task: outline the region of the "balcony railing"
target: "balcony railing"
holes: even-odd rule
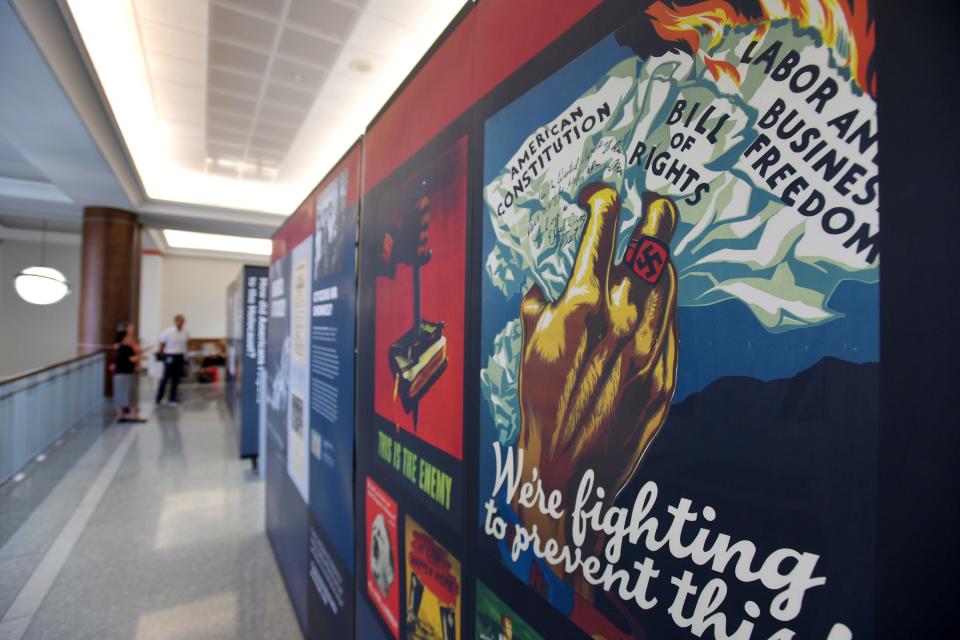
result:
[[[71,428],[92,415],[103,406],[105,353],[99,352],[79,357],[5,379],[0,381],[0,484],[4,483]]]

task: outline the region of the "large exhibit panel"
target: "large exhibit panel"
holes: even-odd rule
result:
[[[879,243],[877,129],[871,7],[868,2],[803,2],[779,4],[750,2],[652,2],[624,13],[620,3],[607,3],[590,16],[591,27],[513,76],[483,114],[482,249],[475,263],[482,273],[476,512],[482,553],[527,587],[524,598],[505,604],[520,612],[537,596],[591,637],[830,638],[873,637],[879,382]],[[481,561],[476,570],[495,594],[508,580]]]
[[[352,638],[354,622],[354,473],[356,281],[356,245],[359,216],[360,165],[361,151],[358,142],[311,195],[314,216],[310,340],[310,363],[309,550],[309,627],[311,638]]]
[[[434,158],[465,136],[468,148],[468,231],[482,226],[468,241],[468,308],[463,465],[474,504],[464,537],[454,507],[448,519],[423,497],[423,481],[434,487],[429,430],[408,437],[419,403],[386,417],[376,380],[399,341],[387,342],[381,300],[389,300],[389,284],[371,275],[393,238],[365,217],[360,326],[371,326],[374,343],[360,361],[373,380],[358,423],[358,437],[378,446],[368,463],[358,452],[358,500],[366,492],[368,537],[368,586],[384,575],[405,577],[398,598],[369,586],[367,611],[381,632],[408,637],[429,636],[445,620],[421,609],[456,607],[455,628],[493,634],[495,601],[532,633],[573,638],[570,624],[592,637],[754,636],[869,637],[873,631],[872,575],[876,490],[878,334],[878,232],[876,128],[870,6],[865,3],[794,3],[784,8],[751,3],[609,3],[605,3],[481,99],[472,111],[447,119],[418,151],[409,129],[380,135],[398,109],[411,116],[439,99],[443,63],[474,77],[453,87],[479,87],[490,63],[449,52],[498,36],[495,3],[480,3],[454,30],[367,134],[365,153],[365,215],[389,192],[396,210]],[[423,580],[438,569],[411,563],[409,528],[424,536],[458,578],[460,600],[426,599]],[[413,310],[423,344],[398,344],[418,357],[412,376],[430,391],[449,370],[449,341],[433,350],[432,318]],[[404,400],[404,368],[394,367],[393,403]],[[424,218],[423,208],[407,207],[407,218]],[[389,316],[407,313],[394,301]]]
[[[266,373],[266,341],[269,312],[268,301],[268,271],[266,267],[247,265],[242,267],[235,281],[229,285],[227,293],[227,333],[226,382],[227,406],[237,430],[240,457],[255,459],[259,456],[261,421],[261,389]]]
[[[267,344],[268,372],[266,490],[267,502],[267,531],[297,615],[306,637],[353,637],[354,615],[353,483],[356,295],[356,251],[360,180],[360,145],[359,141],[274,235],[272,260],[269,272],[270,318]]]
[[[282,230],[272,273],[283,313],[296,315],[297,260],[312,261],[309,396],[279,403],[273,447],[283,466],[267,478],[276,549],[309,565],[311,587],[280,558],[294,601],[308,602],[311,635],[370,638],[820,638],[842,640],[874,636],[879,415],[879,229],[876,96],[872,4],[862,0],[575,2],[485,0],[467,7],[367,130],[362,146],[356,306],[355,422],[352,478],[356,547],[338,541],[347,444],[338,440],[346,366],[337,306],[347,298],[319,255],[328,244],[319,216],[353,216],[337,185],[340,166]],[[278,325],[276,354],[293,373],[297,323],[288,319]],[[306,489],[296,468],[305,442],[289,413],[309,412]],[[339,616],[354,607],[352,633]],[[313,232],[312,254],[298,244]]]
[[[358,609],[358,636],[367,637],[371,611],[377,611],[380,629],[396,637],[450,637],[440,630],[443,623],[460,628],[462,587],[460,570],[446,572],[445,590],[437,592],[437,583],[424,579],[440,567],[410,568],[410,557],[457,565],[464,549],[462,537],[465,497],[463,465],[463,429],[466,316],[467,136],[453,137],[416,156],[362,199],[361,264],[358,360],[357,485],[358,522],[365,524],[367,548],[358,554],[358,574],[367,578],[357,582],[358,597],[367,605]],[[444,560],[416,550],[412,545],[426,545]],[[417,527],[418,536],[411,536],[410,528]]]
[[[357,465],[356,481],[357,527],[364,527],[365,549],[357,549],[357,638],[472,638],[478,630],[474,613],[477,517],[470,505],[475,504],[475,406],[479,323],[477,251],[482,146],[476,102],[594,7],[597,2],[513,3],[491,1],[468,6],[366,132],[364,145],[358,312]],[[577,629],[534,599],[533,610],[545,611],[548,617],[539,621],[553,637],[576,637]],[[503,606],[524,607],[526,594],[514,583],[497,588],[503,599],[521,597],[521,601]],[[491,592],[484,605],[501,601]],[[500,580],[513,580],[501,569]],[[518,618],[517,632],[527,633]],[[496,54],[488,44],[497,40]]]
[[[266,489],[266,528],[300,625],[307,634],[309,626],[308,601],[309,459],[310,373],[309,369],[311,306],[311,283],[314,218],[313,200],[308,198],[274,235],[269,278],[269,315],[267,345],[267,424],[265,465]]]
[[[471,80],[472,55],[470,49],[474,10],[462,14],[436,50],[453,52],[458,74],[445,75],[434,68],[435,55],[428,58],[367,132],[375,137],[372,147],[364,137],[362,210],[359,249],[357,388],[356,519],[365,547],[357,549],[356,638],[463,638],[465,582],[463,570],[466,495],[464,456],[466,341],[471,329],[466,309],[468,297],[468,180],[469,118],[435,130],[440,135],[410,139],[413,131],[436,126],[445,106],[462,99]],[[393,115],[412,93],[418,99],[423,74],[444,86],[408,120],[396,120]]]

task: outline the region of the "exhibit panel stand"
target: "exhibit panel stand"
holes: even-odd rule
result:
[[[268,310],[267,268],[262,266],[245,265],[227,291],[227,351],[224,355],[226,362],[226,380],[225,391],[229,413],[238,433],[239,456],[250,460],[256,469],[261,449],[261,386],[267,358],[266,345]]]

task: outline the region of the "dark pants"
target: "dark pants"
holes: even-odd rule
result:
[[[169,401],[174,402],[177,400],[177,389],[180,379],[183,374],[184,356],[179,354],[173,355],[168,354],[163,356],[164,360],[164,373],[158,388],[156,396],[156,403],[159,404],[162,400],[168,380],[170,383]]]

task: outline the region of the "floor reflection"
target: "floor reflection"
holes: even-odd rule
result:
[[[201,638],[236,638],[238,618],[237,596],[236,592],[228,592],[200,600],[156,611],[145,613],[139,617],[136,629],[135,640],[152,640],[162,638],[166,640],[175,640]]]
[[[170,466],[185,466],[186,462],[183,445],[183,440],[179,422],[179,411],[158,411],[156,416],[161,436],[161,446],[158,456],[158,466],[162,468]]]

